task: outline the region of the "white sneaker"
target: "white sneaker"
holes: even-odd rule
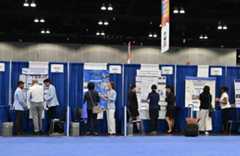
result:
[[[206,135],[208,136],[209,134],[210,133],[206,131],[205,134]]]

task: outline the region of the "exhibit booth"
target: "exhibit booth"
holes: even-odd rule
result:
[[[86,107],[83,101],[84,92],[86,91],[86,84],[89,82],[95,82],[97,85],[97,90],[104,95],[106,91],[104,84],[111,81],[115,83],[117,95],[115,117],[116,121],[117,135],[128,135],[129,129],[127,105],[127,95],[131,84],[136,84],[138,88],[142,88],[141,92],[138,92],[140,117],[143,135],[149,132],[148,110],[146,102],[141,103],[150,90],[146,89],[153,83],[158,83],[160,98],[159,126],[158,128],[160,133],[165,133],[167,129],[167,125],[165,119],[166,108],[166,103],[164,102],[165,86],[168,85],[175,87],[176,105],[175,132],[182,132],[186,125],[185,119],[189,111],[188,104],[194,103],[198,106],[198,101],[192,97],[197,97],[189,95],[193,93],[198,95],[204,84],[212,84],[215,97],[220,97],[220,90],[221,86],[227,86],[229,90],[230,103],[234,105],[231,109],[231,121],[240,121],[239,113],[240,95],[239,97],[240,85],[240,67],[230,66],[192,65],[175,65],[123,64],[93,63],[63,62],[28,62],[6,61],[0,61],[0,126],[4,122],[13,122],[15,117],[14,113],[11,109],[15,89],[19,80],[25,78],[27,83],[32,79],[27,77],[40,74],[39,79],[48,77],[56,88],[57,95],[60,105],[58,109],[58,116],[60,120],[64,122],[64,134],[69,136],[73,121],[79,123],[80,136],[86,129]],[[214,134],[218,134],[221,129],[221,108],[216,104],[213,116],[213,130]],[[107,134],[107,128],[106,113],[103,111],[98,117],[98,132],[102,135]],[[29,114],[26,114],[24,121],[24,131],[31,132],[33,127]],[[38,73],[32,68],[47,68],[47,74],[42,70]],[[44,131],[49,125],[46,115],[44,119]],[[192,89],[194,85],[202,85],[198,90]],[[237,123],[232,127],[232,131],[237,131]],[[104,109],[107,105],[102,101],[101,105]],[[196,115],[198,111],[196,108]]]

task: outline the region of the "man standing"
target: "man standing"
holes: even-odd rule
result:
[[[40,85],[39,85],[37,80],[33,80],[32,83],[32,85],[29,90],[30,100],[30,112],[32,116],[34,128],[34,133],[39,135],[42,129],[42,116],[44,109],[44,98],[43,87]]]
[[[59,104],[57,97],[56,92],[55,86],[50,83],[52,82],[48,79],[45,79],[44,82],[44,99],[46,103],[46,106],[48,110],[47,112],[50,123],[52,119],[57,118],[57,107]]]
[[[24,86],[24,82],[20,81],[17,84],[17,89],[15,90],[14,97],[13,110],[15,110],[16,116],[15,124],[16,132],[17,135],[21,135],[23,134],[22,125],[24,115],[24,111],[27,110],[26,97],[24,94],[24,90],[23,92]]]

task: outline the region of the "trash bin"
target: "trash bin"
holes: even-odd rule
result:
[[[2,136],[12,136],[13,134],[13,122],[3,122],[2,125]]]
[[[72,122],[71,125],[71,134],[70,132],[71,136],[79,136],[80,128],[80,126],[79,122]]]

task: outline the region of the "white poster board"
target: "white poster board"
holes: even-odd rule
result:
[[[159,119],[164,119],[165,117],[166,111],[165,107],[166,107],[165,97],[166,97],[165,93],[166,83],[166,78],[165,76],[161,76],[161,72],[158,65],[144,65],[142,66],[144,67],[139,70],[137,70],[136,84],[137,90],[137,94],[139,107],[140,119],[144,120],[149,119],[149,105],[147,99],[148,95],[151,91],[151,87],[153,84],[157,85],[159,96],[160,94],[160,100],[159,104],[161,108],[161,111],[159,111]]]
[[[5,72],[5,63],[0,63],[0,72]]]
[[[203,91],[204,86],[209,86],[210,88],[210,92],[212,96],[212,105],[214,109],[215,107],[215,93],[216,79],[214,78],[206,78],[190,77],[186,77],[185,84],[185,107],[191,107],[193,104],[194,111],[199,111],[200,102],[199,97],[199,96]]]
[[[51,73],[64,73],[64,65],[62,64],[51,64]]]
[[[211,76],[222,76],[222,67],[211,67],[210,72]]]
[[[122,70],[121,65],[110,65],[109,68],[109,73],[112,74],[121,74],[122,72]]]
[[[235,104],[237,108],[240,108],[240,80],[235,80],[234,82],[235,96]]]
[[[200,77],[209,77],[209,66],[207,65],[198,65],[198,72],[197,76]]]

